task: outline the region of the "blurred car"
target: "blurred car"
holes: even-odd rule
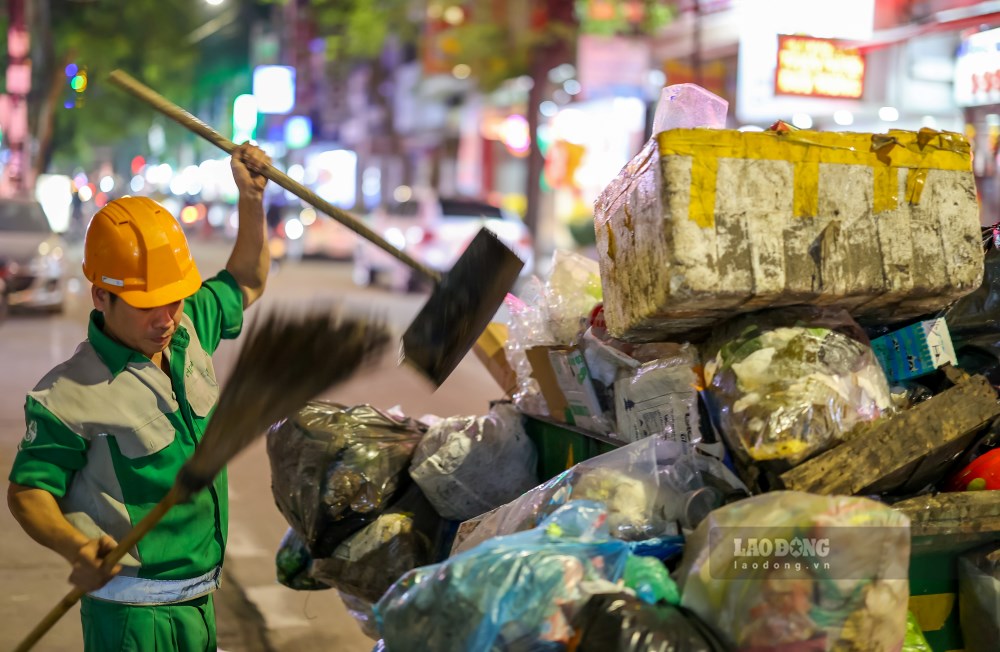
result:
[[[494,233],[525,262],[522,275],[529,274],[533,267],[533,242],[528,228],[517,215],[507,210],[479,200],[460,198],[440,198],[430,194],[416,199],[377,208],[370,217],[369,225],[392,245],[405,251],[419,262],[437,271],[444,272],[449,271],[481,228],[485,227]],[[381,249],[359,238],[359,244],[355,250],[353,276],[356,283],[363,286],[381,284],[397,290],[413,290],[422,286],[425,281],[415,272]]]
[[[350,260],[357,245],[357,236],[347,228],[328,216],[310,207],[301,208],[289,207],[282,211],[281,218],[274,230],[275,235],[283,240],[283,249],[287,257],[294,259],[321,257],[336,260]]]
[[[67,269],[65,254],[67,247],[62,237],[53,232],[40,204],[36,201],[3,199],[0,202],[0,277],[6,286],[4,293],[8,305],[12,308],[20,307],[61,312],[64,306]]]

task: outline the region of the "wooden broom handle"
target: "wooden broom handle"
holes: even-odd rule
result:
[[[262,175],[345,226],[363,238],[374,244],[436,284],[441,281],[441,274],[425,266],[387,241],[353,215],[334,206],[272,165],[268,165],[260,171]],[[166,116],[230,154],[237,150],[237,145],[191,114],[149,88],[123,71],[115,70],[108,76],[111,82]]]
[[[119,541],[117,545],[103,560],[102,569],[111,569],[154,527],[158,524],[169,510],[189,496],[189,492],[176,483],[164,498]],[[85,594],[80,588],[74,588],[62,598],[59,602],[16,647],[14,652],[28,652]]]

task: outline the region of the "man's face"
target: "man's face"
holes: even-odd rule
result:
[[[92,293],[95,308],[104,314],[105,322],[104,332],[118,342],[150,358],[166,349],[180,321],[184,303],[183,299],[162,307],[143,309],[132,307],[120,298],[112,301],[110,292],[94,286]]]

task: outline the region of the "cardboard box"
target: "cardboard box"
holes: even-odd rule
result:
[[[474,352],[504,393],[504,396],[512,396],[517,388],[517,378],[516,373],[507,360],[505,348],[509,333],[506,324],[491,322],[473,347]]]
[[[896,382],[929,374],[947,364],[957,365],[957,358],[945,318],[941,318],[917,323],[872,340],[872,347],[890,382]]]
[[[605,418],[581,350],[571,346],[540,346],[529,348],[526,353],[532,368],[532,375],[538,383],[553,419],[599,433],[607,433],[611,431],[609,420]]]

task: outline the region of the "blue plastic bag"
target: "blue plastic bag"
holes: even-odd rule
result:
[[[568,618],[590,597],[579,588],[582,582],[606,580],[614,583],[622,577],[630,549],[627,543],[611,538],[606,526],[607,510],[602,504],[591,501],[574,501],[558,509],[535,529],[489,540],[475,548],[438,564],[413,570],[394,584],[374,607],[378,626],[387,647],[394,652],[434,650],[438,652],[481,652],[506,649],[514,643],[568,641],[572,633]]]

